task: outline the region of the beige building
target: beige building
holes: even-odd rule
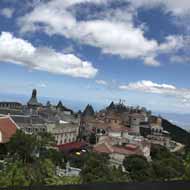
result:
[[[59,145],[60,145],[73,142],[76,142],[78,136],[79,130],[79,125],[75,123],[61,123],[57,125],[56,126],[53,130],[52,132],[54,136],[58,146]]]
[[[152,144],[158,144],[166,147],[170,149],[171,145],[171,139],[170,134],[169,132],[164,130],[162,126],[162,119],[159,117],[152,117],[150,120],[150,124],[151,134],[146,137],[151,141]]]
[[[130,135],[128,130],[125,126],[120,128],[109,128],[108,131],[107,135],[105,135],[100,137],[98,142],[94,147],[94,151],[101,153],[105,153],[109,155],[110,157],[110,163],[118,167],[118,166],[122,166],[123,161],[126,156],[135,155],[133,154],[145,156],[149,162],[151,160],[150,153],[151,144],[150,141],[141,136],[138,136]]]

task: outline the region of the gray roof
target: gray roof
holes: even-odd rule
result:
[[[18,123],[27,124],[44,124],[45,122],[44,120],[37,116],[26,116],[22,115],[24,116],[20,115],[11,115],[12,119],[17,123],[20,124]]]
[[[32,96],[28,102],[28,105],[31,106],[39,106],[40,104],[39,102],[38,104],[37,98],[33,97]]]
[[[38,106],[42,105],[38,102],[37,97],[37,91],[35,88],[32,93],[32,95],[30,99],[27,104],[29,105],[27,106]]]

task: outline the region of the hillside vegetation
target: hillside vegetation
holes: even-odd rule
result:
[[[175,125],[169,122],[168,120],[164,119],[162,121],[162,125],[164,129],[165,130],[169,132],[170,132],[171,136],[172,139],[185,145],[190,146],[190,133],[183,129],[178,126]]]

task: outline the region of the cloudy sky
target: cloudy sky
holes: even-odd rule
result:
[[[103,105],[113,100],[117,102],[120,98],[130,105],[140,105],[145,106],[154,111],[177,113],[190,113],[190,52],[190,0],[90,0],[0,0],[0,92],[16,94],[30,94],[32,88],[37,88],[40,96],[62,98],[77,101],[91,102]]]

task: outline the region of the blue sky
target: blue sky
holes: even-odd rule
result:
[[[0,5],[0,93],[20,94],[29,96],[33,88],[37,88],[39,96],[44,97],[52,97],[65,100],[79,102],[91,103],[103,106],[113,100],[118,101],[122,98],[128,105],[138,105],[145,106],[154,111],[173,113],[190,113],[190,63],[189,49],[190,39],[190,30],[189,26],[190,10],[190,2],[187,0],[176,1],[178,0],[154,0],[150,1],[146,0],[57,0],[50,1],[46,0],[33,0],[29,1],[9,0],[1,0]]]

